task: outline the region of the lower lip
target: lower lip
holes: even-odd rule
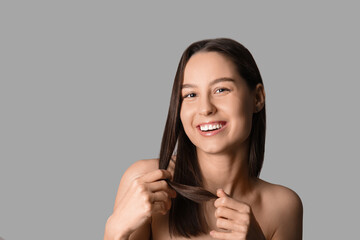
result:
[[[223,130],[227,125],[225,121],[223,124],[222,122],[222,127],[219,129],[210,131],[204,132],[200,130],[200,127],[197,127],[198,130],[202,136],[206,136],[208,137],[213,136],[217,134]]]

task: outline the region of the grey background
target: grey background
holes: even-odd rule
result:
[[[5,239],[102,239],[106,220],[111,213],[119,181],[126,168],[136,160],[157,157],[168,107],[172,83],[181,53],[192,42],[206,38],[229,37],[241,42],[252,52],[263,76],[267,99],[268,126],[265,162],[261,177],[268,181],[291,187],[301,196],[304,206],[304,239],[341,239],[345,236],[357,236],[359,193],[355,185],[359,180],[357,167],[359,140],[358,114],[359,22],[358,7],[350,2],[332,3],[327,2],[291,3],[283,1],[267,1],[256,3],[229,1],[218,3],[211,1],[161,1],[121,3],[114,1],[1,1],[0,8],[0,236]]]

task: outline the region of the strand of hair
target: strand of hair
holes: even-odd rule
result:
[[[201,203],[203,202],[210,201],[209,200],[218,198],[216,195],[200,187],[194,186],[189,186],[169,181],[171,180],[166,180],[166,181],[170,187],[174,189],[177,193],[188,199],[197,203]]]

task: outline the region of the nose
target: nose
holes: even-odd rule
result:
[[[205,116],[211,115],[215,113],[216,112],[216,108],[209,97],[210,96],[205,96],[201,98],[200,97],[199,106],[199,114]]]

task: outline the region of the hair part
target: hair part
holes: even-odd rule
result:
[[[234,63],[239,74],[246,82],[250,90],[255,90],[257,83],[263,83],[258,67],[250,52],[241,44],[231,39],[225,38],[218,38],[199,41],[192,44],[185,50],[180,59],[174,81],[168,114],[161,144],[159,164],[159,169],[167,169],[177,143],[177,152],[173,180],[167,182],[178,194],[176,198],[172,200],[172,205],[169,215],[169,229],[170,235],[189,237],[205,234],[209,231],[206,221],[202,212],[201,203],[217,197],[212,193],[203,189],[202,179],[200,173],[200,168],[197,160],[196,149],[184,131],[180,118],[180,112],[182,100],[181,95],[181,88],[183,81],[186,64],[193,55],[198,52],[217,52],[222,54],[228,58]],[[258,177],[262,167],[264,158],[265,146],[266,116],[264,107],[258,112],[253,114],[252,122],[252,126],[249,138],[250,141],[248,165],[250,177]]]

